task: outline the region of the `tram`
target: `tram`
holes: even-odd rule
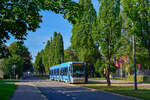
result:
[[[50,67],[49,70],[50,74],[49,76],[51,80],[59,81],[63,81],[69,83],[84,83],[85,81],[85,67],[86,67],[84,63],[85,62],[66,62],[68,63],[64,63]]]

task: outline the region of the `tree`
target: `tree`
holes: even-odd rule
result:
[[[42,73],[42,76],[44,72],[45,74],[45,70],[44,65],[42,61],[42,52],[38,52],[38,53],[35,60],[34,67],[34,71],[37,72]]]
[[[49,73],[49,67],[54,65],[59,64],[64,62],[64,51],[63,38],[61,34],[56,32],[54,32],[54,34],[53,39],[51,36],[51,39],[47,41],[47,43],[44,49],[42,50],[37,54],[35,62],[34,67],[35,70],[41,72],[41,69],[42,67],[42,71],[44,66],[44,70],[47,72],[45,73]]]
[[[129,25],[133,27],[129,29],[130,32],[135,35],[138,42],[139,43],[144,47],[147,48],[147,49],[149,53],[149,60],[150,58],[150,28],[149,30],[150,24],[149,26],[150,20],[150,15],[149,17],[150,11],[149,7],[150,5],[150,1],[148,0],[122,0],[122,4],[124,12],[126,15],[128,19],[129,21],[130,19],[130,23]]]
[[[29,51],[28,52],[28,48],[21,42],[12,42],[14,43],[10,44],[9,48],[8,46],[9,51],[12,56],[15,55],[16,55],[20,56],[23,60],[24,65],[23,70],[23,71],[32,70],[32,63],[31,62],[32,58]]]
[[[67,18],[70,22],[74,23],[74,18],[78,16],[79,13],[78,12],[80,11],[78,6],[77,3],[74,2],[70,0],[12,0],[1,0],[0,3],[0,42],[0,46],[7,41],[10,37],[11,36],[18,40],[22,40],[26,39],[25,36],[27,36],[28,32],[31,31],[37,31],[35,30],[41,26],[39,26],[40,22],[42,22],[41,18],[42,16],[38,13],[42,10],[49,10],[53,11],[57,13],[63,14],[65,18]],[[1,54],[3,54],[1,50],[0,53]],[[3,51],[5,50],[3,49],[2,49]]]
[[[105,67],[105,63],[103,59],[97,59],[95,64],[94,64],[96,77],[97,76],[105,77],[104,72]]]
[[[110,79],[109,75],[110,77],[110,68],[113,57],[117,49],[116,47],[115,49],[118,40],[119,40],[121,33],[121,25],[120,8],[120,0],[100,0],[101,5],[100,6],[99,10],[99,14],[97,22],[97,32],[95,32],[94,37],[95,37],[95,41],[99,41],[98,42],[100,46],[100,51],[102,55],[104,58],[106,64],[105,68],[106,66],[107,74],[106,72],[107,76],[107,83],[109,87],[111,84]]]
[[[72,47],[68,47],[64,52],[64,62],[73,61],[78,61],[78,58],[77,53]]]
[[[4,59],[2,63],[4,73],[8,76],[8,75],[12,75],[12,66],[15,65],[16,65],[15,71],[14,72],[20,76],[18,77],[22,76],[23,72],[23,71],[32,70],[32,65],[31,61],[32,57],[30,56],[30,52],[29,52],[27,47],[22,43],[24,42],[13,42],[8,48],[9,54],[10,56]]]
[[[23,73],[23,66],[24,68],[23,60],[20,56],[16,55],[13,55],[13,56],[6,58],[2,61],[0,65],[1,65],[1,69],[3,70],[5,78],[11,77],[10,78],[13,76],[15,77],[14,73],[15,74],[19,75],[19,77],[21,77]],[[13,67],[14,64],[16,67],[15,69],[11,68]]]
[[[39,23],[41,22],[41,16],[39,14],[40,9],[39,8],[35,2],[31,1],[23,1],[25,0],[18,1],[2,0],[4,1],[0,1],[0,34],[0,44],[1,44],[7,41],[6,40],[10,38],[10,34],[16,38],[17,39],[22,40],[26,39],[23,37],[27,35],[27,31],[35,31],[35,29],[39,27]]]
[[[8,48],[5,44],[1,44],[0,47],[0,52],[1,50],[0,55],[0,59],[5,58],[9,56],[10,56],[10,54]]]
[[[149,31],[150,33],[149,26],[149,18],[150,18],[149,16],[150,12],[149,7],[150,3],[149,5],[149,0],[131,0],[133,1],[129,0],[125,1],[123,0],[122,3],[124,10],[124,11],[126,14],[131,23],[130,25],[132,26],[129,30],[129,32],[133,34],[132,37],[133,35],[133,50],[134,66],[134,72],[135,76],[134,81],[135,79],[134,84],[135,82],[134,87],[134,89],[137,90],[136,72],[136,54],[135,50],[136,46],[136,39],[140,41],[139,43],[140,43],[148,49],[149,53],[149,59],[150,57],[150,42]]]
[[[96,17],[96,12],[92,5],[91,0],[79,0],[79,5],[82,6],[83,10],[83,13],[81,17],[80,15],[78,19],[76,19],[76,24],[73,24],[72,35],[71,40],[71,44],[74,50],[75,49],[77,52],[77,56],[78,54],[79,61],[84,61],[86,64],[87,65],[86,70],[86,83],[88,80],[88,74],[89,72],[93,73],[94,69],[94,65],[95,61],[94,59],[96,59],[99,55],[98,51],[98,47],[94,44],[94,42],[92,38],[92,35],[93,23],[95,23],[97,16]]]
[[[56,59],[60,59],[58,61],[58,63],[63,63],[64,61],[64,47],[62,35],[59,33],[57,35],[57,43],[56,41],[57,50],[58,58]]]

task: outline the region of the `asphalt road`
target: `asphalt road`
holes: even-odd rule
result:
[[[36,78],[32,78],[32,80],[29,79],[27,80],[22,81],[27,83],[25,84],[31,84],[39,89],[45,97],[49,100],[131,100],[131,99],[119,96],[114,95],[110,93],[106,93],[102,92],[89,89],[83,87],[75,86],[65,83],[61,82],[52,81],[48,80],[44,80]]]

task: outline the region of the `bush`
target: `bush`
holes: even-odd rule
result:
[[[21,57],[16,55],[13,55],[13,56],[6,58],[2,61],[0,65],[2,70],[4,73],[4,78],[7,78],[5,79],[9,78],[9,77],[14,75],[14,70],[12,68],[13,65],[16,65],[15,72],[15,74],[18,74],[20,78],[21,75],[22,77],[23,71],[23,61]]]
[[[148,76],[142,75],[137,75],[137,82],[143,82],[149,79]],[[131,76],[127,76],[126,80],[130,81],[134,81],[134,75],[129,75]]]

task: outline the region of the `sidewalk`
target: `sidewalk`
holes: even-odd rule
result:
[[[134,84],[134,82],[121,80],[116,80],[115,79],[111,80],[112,85],[113,84],[115,84],[118,85],[116,84],[122,85],[133,86]],[[104,79],[89,79],[89,82],[100,83],[106,83],[108,82]],[[138,83],[138,86],[141,86],[150,88],[150,83]]]
[[[41,95],[39,91],[38,93],[38,91],[34,86],[22,85],[18,85],[18,87],[14,94],[10,100],[44,100],[44,99]]]

